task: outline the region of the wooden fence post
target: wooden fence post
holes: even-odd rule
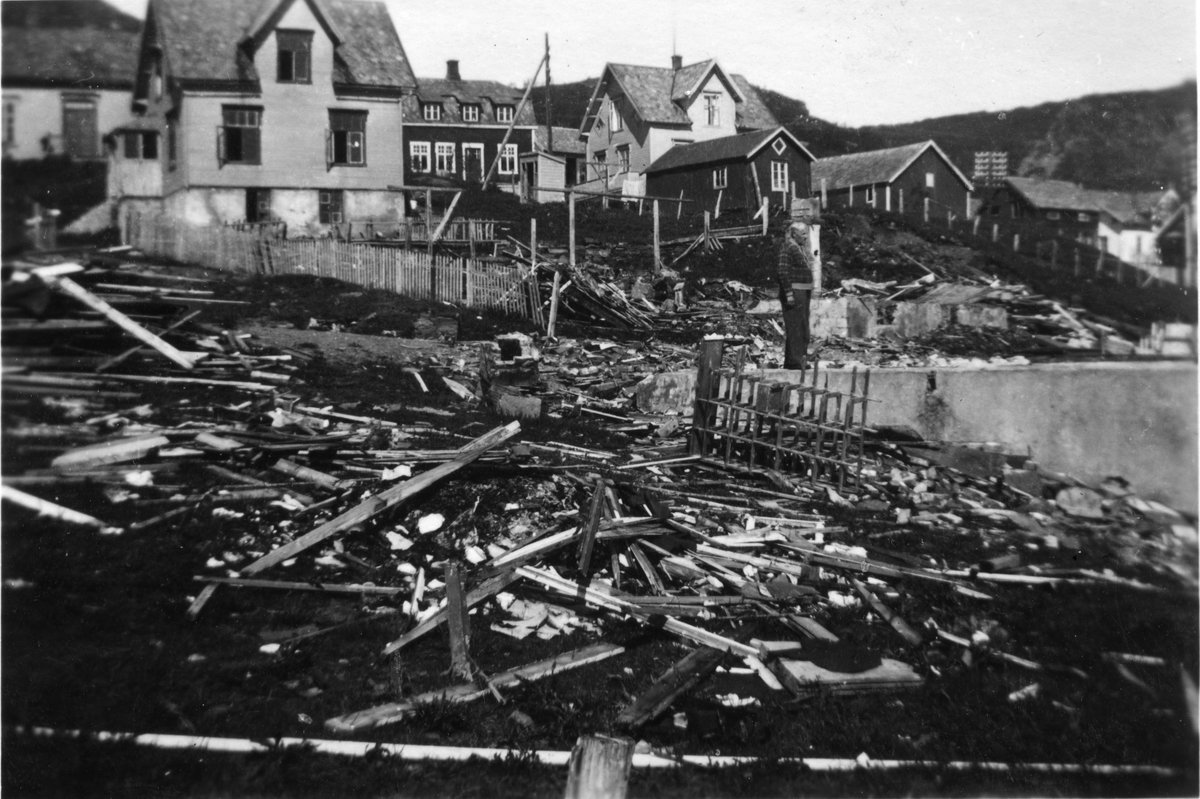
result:
[[[469,618],[463,592],[458,563],[451,559],[446,568],[447,614],[451,653],[451,672],[461,679],[469,680],[473,677],[469,654]]]
[[[680,190],[680,195],[677,206],[677,221],[681,218],[682,209],[682,205],[684,197],[684,191]]]
[[[703,219],[704,225],[703,233],[704,241],[705,250],[711,249],[710,230],[710,219],[711,213],[707,210],[705,210]]]
[[[999,223],[993,223],[992,230],[992,243],[998,243],[999,235]]]
[[[652,203],[653,221],[653,232],[654,262],[653,270],[655,275],[660,274],[661,270],[660,233],[660,222],[659,203],[656,198]]]
[[[1059,243],[1057,239],[1051,241],[1051,269],[1056,271],[1057,267],[1059,250]]]
[[[1019,252],[1020,242],[1020,234],[1016,233],[1013,237],[1013,253]]]
[[[769,203],[769,197],[764,196],[762,199],[761,209],[762,221],[762,236],[765,237],[768,235]]]
[[[1098,256],[1095,269],[1095,276],[1100,278],[1103,274],[1103,269],[1105,254],[1103,250],[1100,250]]]
[[[948,229],[953,229],[953,211],[947,211],[947,225]]]
[[[977,216],[973,218],[972,229],[972,235],[978,238],[981,221],[981,216]]]
[[[430,300],[437,300],[436,277],[436,269],[434,263],[433,230],[432,219],[432,190],[427,189],[425,193],[425,212],[427,247],[427,254],[429,263],[430,277]]]
[[[530,247],[531,255],[530,260],[532,265],[536,268],[537,256],[537,219],[535,217],[530,219]]]
[[[571,754],[564,799],[624,799],[627,794],[629,776],[636,742],[629,738],[615,738],[597,735],[580,736]]]
[[[1074,252],[1074,268],[1073,272],[1075,277],[1081,277],[1082,271],[1082,259],[1080,249],[1076,245]]]
[[[923,201],[923,220],[925,223],[929,223],[930,203],[930,199],[926,196]]]

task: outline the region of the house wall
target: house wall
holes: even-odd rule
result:
[[[1160,260],[1157,250],[1154,231],[1132,228],[1123,229],[1102,219],[1098,225],[1098,235],[1103,242],[1105,251],[1127,263],[1142,266],[1159,264]]]
[[[699,91],[694,94],[685,109],[692,123],[689,138],[699,141],[728,136],[736,134],[736,106],[731,87],[714,72],[707,77]],[[704,98],[705,93],[718,95],[718,107],[720,111],[719,125],[708,126]]]
[[[789,145],[782,156],[777,155],[768,143],[755,158],[754,167],[758,174],[759,184],[764,195],[769,198],[772,208],[782,204],[790,209],[791,185],[794,184],[796,197],[809,197],[811,189],[811,163],[806,156]],[[789,188],[788,192],[772,191],[771,174],[772,162],[786,160],[788,164],[788,178]]]
[[[656,158],[650,147],[651,126],[635,117],[627,106],[623,116],[625,125],[623,130],[613,131],[609,123],[609,110],[612,98],[606,94],[587,141],[587,156],[589,163],[596,160],[595,153],[603,151],[606,155],[611,186],[620,186],[625,176],[618,171],[617,147],[629,146],[629,172],[640,173]],[[593,180],[603,177],[589,164],[588,179]]]
[[[545,187],[566,187],[565,161],[558,158],[552,157],[545,153],[539,153],[536,160],[537,166],[537,185]],[[565,195],[561,193],[542,191],[534,192],[535,200],[540,203],[545,202],[561,202],[565,200]]]
[[[141,197],[161,197],[163,176],[162,165],[162,143],[160,138],[159,145],[159,159],[129,159],[124,156],[124,141],[119,136],[114,147],[108,152],[107,193],[108,198]]]
[[[1080,220],[1078,211],[1069,209],[1035,208],[1022,197],[1004,185],[988,195],[980,207],[979,212],[984,221],[1004,222],[1015,219],[1036,223],[1044,227],[1048,232],[1089,245],[1096,243],[1099,232],[1099,224],[1096,212],[1087,212],[1087,220]]]
[[[1,93],[3,105],[13,104],[13,139],[3,143],[3,155],[17,160],[40,159],[46,155],[43,140],[48,143],[51,155],[63,153],[63,95],[93,100],[96,105],[97,128],[96,151],[98,159],[105,157],[100,138],[130,118],[131,90],[88,90],[74,91],[46,88],[11,88],[6,86]]]
[[[699,213],[705,210],[714,211],[718,194],[721,195],[721,209],[744,208],[756,204],[749,166],[746,162],[727,162],[711,163],[665,173],[655,173],[647,176],[647,195],[659,197],[678,197],[682,191],[684,199],[693,201],[685,206],[685,211],[689,214]],[[720,191],[713,187],[713,171],[723,166],[727,171],[727,187]]]
[[[430,146],[430,166],[432,171],[436,166],[436,143],[453,143],[455,147],[455,178],[466,179],[463,144],[484,144],[484,154],[482,171],[485,175],[499,150],[508,126],[452,125],[425,124],[408,122],[404,124],[402,149],[404,185],[413,185],[414,180],[431,176],[433,172],[414,172],[409,156],[409,143],[414,142],[428,142]],[[514,129],[507,143],[517,145],[518,156],[532,151],[533,130],[527,126]],[[492,185],[519,184],[519,172],[502,174],[498,165],[492,180]]]
[[[165,215],[191,226],[212,226],[245,220],[246,189],[227,187],[189,187],[169,195],[162,203],[162,211]],[[320,235],[327,231],[328,226],[319,224],[319,189],[295,188],[286,189],[272,188],[270,210],[272,217],[287,224],[289,235]],[[345,190],[343,197],[343,218],[348,221],[370,217],[398,219],[403,213],[403,193],[374,190]]]
[[[923,213],[923,199],[930,198],[930,217],[944,219],[948,211],[961,219],[969,213],[967,198],[968,190],[958,178],[948,164],[930,146],[892,183],[894,192],[904,191],[906,213]],[[933,173],[935,186],[931,189],[926,188],[926,173]],[[898,194],[893,197],[893,210],[897,209]]]

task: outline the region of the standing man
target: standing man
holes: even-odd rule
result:
[[[784,369],[805,369],[810,332],[809,327],[810,302],[814,284],[810,224],[815,216],[812,202],[808,200],[793,200],[792,220],[780,248],[778,266],[778,277],[785,332],[785,346]]]

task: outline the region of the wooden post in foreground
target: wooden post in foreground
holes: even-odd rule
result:
[[[704,245],[706,250],[711,249],[710,229],[711,223],[711,213],[705,209],[703,218],[704,224],[703,232],[704,240]]]
[[[656,198],[652,203],[653,221],[653,234],[654,262],[653,271],[655,275],[661,274],[662,265],[660,247],[660,218],[659,203]]]
[[[469,656],[469,622],[458,563],[452,560],[446,565],[447,612],[451,654],[451,673],[465,680],[470,680],[472,676],[472,669]]]
[[[579,737],[572,752],[568,767],[568,776],[564,799],[622,799],[626,796],[635,743],[632,739],[593,735]]]
[[[700,348],[695,393],[695,400],[692,427],[692,436],[689,448],[689,455],[703,455],[703,448],[707,446],[707,431],[715,416],[715,409],[701,400],[710,400],[715,386],[719,385],[720,377],[716,372],[720,367],[723,350],[723,339],[702,341]]]
[[[434,265],[434,256],[433,235],[434,229],[432,223],[432,190],[427,189],[425,193],[425,213],[427,248],[427,254],[429,259],[430,281],[430,300],[437,300],[436,275],[436,271]]]
[[[530,219],[530,247],[531,253],[530,260],[532,266],[536,267],[537,259],[537,222],[536,217]]]
[[[553,338],[555,333],[559,301],[559,293],[561,282],[561,270],[556,266],[552,288],[550,314],[547,326],[547,338]],[[569,232],[569,263],[572,270],[575,265],[575,192],[568,190]]]
[[[979,230],[981,222],[981,216],[976,216],[973,221],[972,231],[972,235],[977,237],[979,234]]]
[[[761,211],[760,211],[762,218],[762,236],[765,238],[768,234],[769,210],[769,197],[765,196],[762,199]]]

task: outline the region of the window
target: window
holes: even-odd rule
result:
[[[518,146],[514,144],[506,144],[503,149],[499,163],[499,174],[515,174],[517,170]]]
[[[409,147],[410,168],[413,173],[428,173],[430,170],[430,142],[410,142]]]
[[[319,224],[340,224],[343,220],[343,190],[321,190],[319,194]]]
[[[167,144],[168,170],[173,172],[176,168],[177,162],[177,118],[168,116],[166,120]]]
[[[262,110],[259,108],[224,106],[222,110],[224,123],[218,142],[219,146],[218,159],[221,164],[261,164],[261,122]]]
[[[630,159],[630,151],[628,145],[617,146],[616,151],[619,168],[619,172],[623,173],[629,171]]]
[[[925,175],[925,187],[930,189],[935,188],[935,176],[933,172],[926,172]]]
[[[608,175],[607,164],[606,151],[600,150],[593,154],[595,175],[596,179],[604,178],[606,179]]]
[[[1046,218],[1052,220],[1056,220],[1060,219],[1061,215],[1059,211],[1055,210],[1051,210],[1046,212]]]
[[[15,146],[15,125],[16,103],[15,101],[7,99],[3,101],[3,146],[5,150]]]
[[[442,117],[442,107],[440,103],[422,103],[423,120],[428,121],[440,121]]]
[[[782,156],[786,148],[786,145],[781,137],[772,144],[772,148],[777,155]]]
[[[367,111],[329,110],[329,146],[328,161],[330,165],[365,166],[365,142]]]
[[[276,34],[277,52],[277,81],[283,83],[311,83],[311,58],[312,32],[278,30]]]
[[[1084,212],[1079,212],[1077,218],[1079,222],[1087,222],[1091,221],[1091,214]]]
[[[720,117],[720,108],[719,104],[721,95],[714,93],[705,93],[703,96],[704,100],[705,116],[707,126],[718,126],[721,124]]]
[[[97,109],[95,101],[91,99],[63,99],[63,141],[65,153],[73,157],[82,158],[93,158],[99,154],[99,141],[97,121]]]
[[[788,166],[787,162],[781,161],[771,161],[771,191],[782,191],[786,192],[788,189]]]
[[[512,122],[514,118],[514,106],[510,105],[497,105],[495,109],[496,117],[497,121],[504,123]]]
[[[865,204],[874,205],[876,201],[876,195],[875,188],[873,185],[864,187],[864,192]]]
[[[271,203],[271,189],[250,188],[246,190],[246,201],[245,210],[246,222],[257,223],[270,221],[271,217],[270,207]]]
[[[455,146],[451,143],[436,143],[436,172],[439,174],[453,174],[455,171]]]
[[[478,143],[464,143],[462,147],[463,153],[463,178],[469,181],[481,180],[483,176],[484,146]]]
[[[611,98],[609,104],[609,117],[610,127],[612,131],[619,131],[624,129],[623,116],[621,112],[621,103],[620,98]]]
[[[124,143],[124,157],[128,160],[156,160],[158,156],[158,134],[153,132],[137,132],[131,131],[123,133]]]
[[[721,167],[713,170],[713,189],[723,189],[727,187],[727,167]]]
[[[480,107],[476,104],[466,104],[461,107],[462,113],[462,118],[464,122],[478,122]]]

